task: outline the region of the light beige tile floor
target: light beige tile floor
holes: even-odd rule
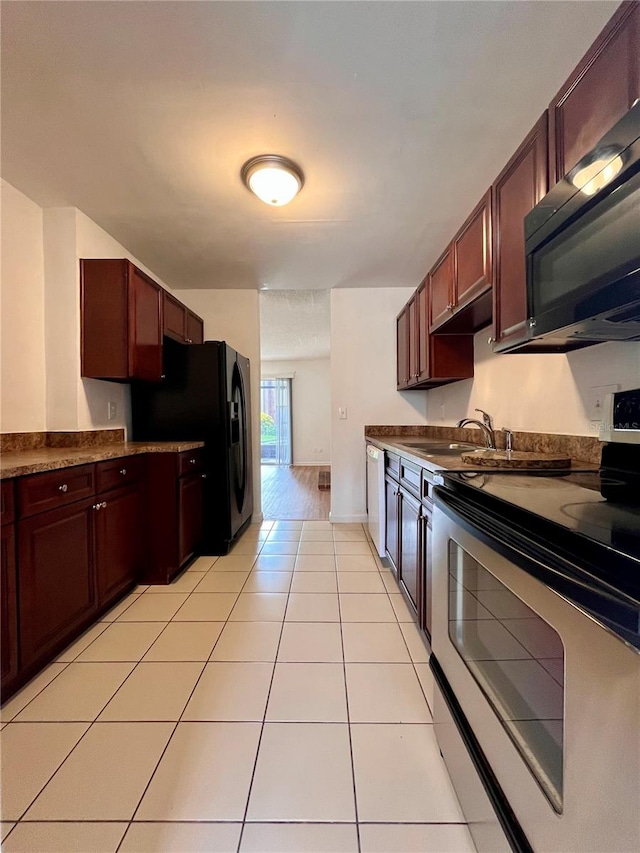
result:
[[[136,588],[2,708],[2,850],[35,853],[183,853],[188,850],[221,853],[472,853],[474,848],[435,741],[428,700],[434,693],[425,645],[391,573],[381,568],[361,525],[314,521],[253,524],[231,555],[200,558],[169,587]]]

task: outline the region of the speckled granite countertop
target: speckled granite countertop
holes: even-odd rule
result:
[[[437,453],[423,453],[417,448],[408,446],[407,442],[426,441],[445,444],[459,442],[484,447],[482,432],[477,429],[460,429],[452,427],[413,426],[409,427],[383,426],[365,426],[365,438],[382,449],[394,452],[430,470],[471,471],[504,470],[501,465],[476,464],[463,462],[461,455],[441,455]],[[599,469],[600,441],[588,436],[575,436],[514,432],[514,445],[517,450],[545,453],[560,452],[570,457],[572,470],[589,471]],[[497,430],[496,437],[499,448],[501,443],[501,433]]]
[[[0,479],[4,479],[97,462],[139,454],[189,451],[204,446],[204,442],[140,442],[110,441],[106,443],[80,447],[35,447],[3,452],[0,458]]]

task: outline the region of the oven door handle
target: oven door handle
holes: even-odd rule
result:
[[[463,528],[514,564],[542,582],[550,588],[597,619],[600,624],[636,650],[640,652],[640,603],[634,598],[590,573],[587,568],[565,558],[513,522],[507,523],[489,511],[445,488],[435,487],[434,498],[437,507]]]

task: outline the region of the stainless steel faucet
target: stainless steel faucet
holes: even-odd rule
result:
[[[475,419],[465,418],[461,419],[457,424],[457,428],[461,428],[470,425],[478,426],[482,431],[484,435],[486,446],[489,449],[495,450],[496,448],[494,431],[491,416],[486,412],[480,409],[474,409],[483,415],[483,420],[481,421]]]

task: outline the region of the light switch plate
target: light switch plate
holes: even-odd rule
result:
[[[347,407],[338,407],[338,419],[347,419]]]
[[[113,401],[108,401],[108,420],[115,420],[117,416],[117,404]]]

